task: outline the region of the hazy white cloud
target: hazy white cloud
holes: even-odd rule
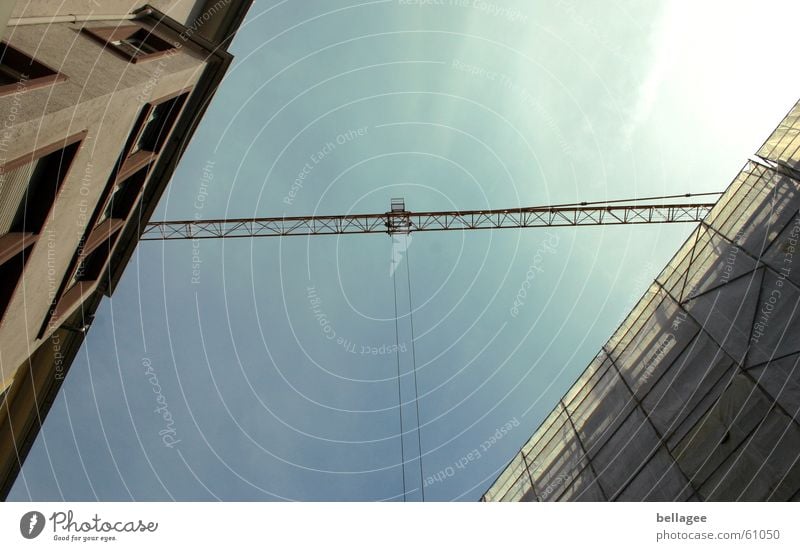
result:
[[[676,56],[676,51],[680,46],[676,39],[680,34],[686,9],[681,4],[673,2],[667,5],[659,18],[651,43],[652,58],[646,76],[635,93],[633,107],[623,127],[623,144],[629,144],[638,128],[647,122],[650,117],[661,90],[675,62]]]

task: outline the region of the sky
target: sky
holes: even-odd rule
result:
[[[424,233],[396,241],[384,234],[141,243],[112,299],[105,299],[10,496],[9,500],[404,500],[477,500],[568,389],[693,228],[682,224]],[[409,210],[483,209],[722,191],[800,96],[795,37],[800,5],[790,1],[689,2],[441,0],[437,2],[330,0],[256,1],[231,47],[236,58],[159,205],[153,220],[385,212],[392,197],[403,197]]]

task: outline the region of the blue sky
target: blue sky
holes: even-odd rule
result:
[[[477,500],[587,364],[691,230],[688,225],[414,234],[391,278],[392,239],[385,235],[187,242],[142,243],[112,300],[105,300],[11,495],[11,500],[402,500],[396,345],[400,342],[408,499],[419,499],[419,441],[427,500]],[[722,190],[799,97],[793,25],[800,9],[790,2],[727,1],[724,11],[683,2],[474,1],[419,5],[401,1],[257,1],[231,48],[237,58],[162,200],[155,220],[386,211],[391,197],[404,197],[410,210],[481,209]],[[409,432],[415,424],[407,273],[411,283],[420,434]],[[515,316],[510,310],[532,265],[535,276]],[[394,283],[400,314],[395,335]]]

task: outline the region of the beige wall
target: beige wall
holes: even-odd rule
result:
[[[88,134],[76,156],[49,218],[29,258],[23,278],[0,324],[0,389],[9,383],[14,371],[44,341],[35,339],[50,309],[50,297],[58,288],[75,254],[86,226],[142,105],[148,101],[194,85],[204,66],[201,56],[183,49],[174,55],[136,64],[129,63],[79,31],[75,24],[57,24],[48,26],[30,25],[6,28],[5,40],[68,77],[65,82],[0,98],[0,138],[6,151],[0,151],[0,159],[11,160],[70,135],[86,130]],[[46,40],[40,40],[46,28]]]
[[[15,6],[15,0],[7,0],[0,3],[0,34],[4,33],[7,23]]]

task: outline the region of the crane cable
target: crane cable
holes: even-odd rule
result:
[[[412,369],[414,385],[415,416],[417,437],[420,486],[422,501],[425,501],[424,480],[419,409],[419,397],[416,362],[415,339],[415,334],[413,320],[413,301],[411,287],[410,264],[410,256],[408,252],[408,234],[405,234],[405,241],[404,246],[408,293],[409,315],[411,338]],[[394,272],[392,275],[394,295],[397,376],[398,386],[398,402],[400,429],[401,462],[403,490],[403,499],[407,502],[407,485],[405,473],[405,452],[404,445],[402,388],[400,363],[399,316],[397,302],[397,280]]]
[[[645,201],[651,201],[669,199],[686,198],[708,196],[721,195],[725,192],[706,192],[702,193],[688,193],[660,196],[642,197],[640,198],[594,201],[587,202],[587,201],[547,205],[534,208],[550,208],[573,207],[583,206],[606,205],[625,203],[629,203]]]
[[[403,501],[407,501],[407,491],[405,475],[405,458],[404,447],[403,426],[402,403],[400,368],[399,343],[398,315],[397,300],[397,290],[396,279],[392,273],[394,292],[395,326],[396,345],[397,378],[398,388],[398,404],[400,431],[401,463],[403,494]]]
[[[420,485],[422,500],[424,503],[425,497],[423,467],[423,457],[421,443],[421,429],[419,411],[419,395],[417,379],[417,372],[415,346],[415,337],[413,317],[413,304],[411,288],[410,263],[410,257],[408,245],[408,234],[405,234],[405,255],[409,303],[409,315],[411,334],[412,363],[415,395],[414,398],[416,414],[416,427],[418,444]]]

